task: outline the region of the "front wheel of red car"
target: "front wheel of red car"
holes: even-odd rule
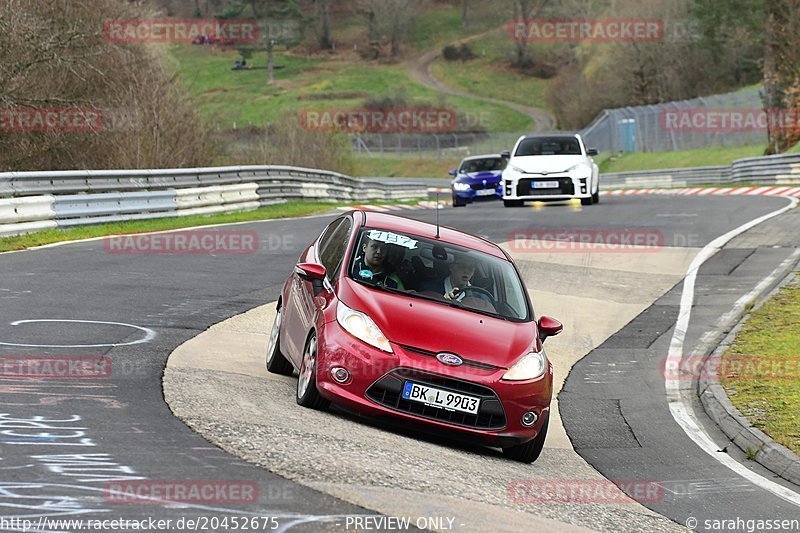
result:
[[[291,376],[294,370],[292,365],[281,352],[280,347],[280,330],[282,319],[282,309],[278,307],[274,323],[270,334],[266,359],[266,368],[271,373],[288,376]]]
[[[317,339],[315,334],[312,334],[307,342],[300,368],[297,386],[296,400],[299,405],[314,409],[323,410],[327,408],[330,402],[320,396],[316,384],[317,352]]]
[[[540,431],[536,437],[526,443],[514,447],[503,448],[504,455],[510,459],[526,463],[532,463],[536,461],[540,455],[545,443],[549,422],[549,415],[545,420]]]

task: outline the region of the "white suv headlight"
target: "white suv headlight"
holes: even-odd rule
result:
[[[580,177],[589,177],[592,170],[587,163],[581,162],[569,168],[566,172],[570,173],[575,172]]]
[[[519,381],[536,379],[542,376],[547,370],[548,364],[546,355],[544,349],[540,352],[532,352],[527,354],[507,371],[501,379],[511,381]]]
[[[387,339],[369,316],[362,312],[351,309],[339,301],[337,305],[337,321],[342,328],[356,338],[364,342],[389,353],[394,353]]]

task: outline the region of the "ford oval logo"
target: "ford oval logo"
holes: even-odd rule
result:
[[[450,366],[459,366],[464,362],[461,358],[454,354],[450,353],[439,353],[436,357],[441,363]]]

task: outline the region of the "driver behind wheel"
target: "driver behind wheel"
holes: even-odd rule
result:
[[[476,260],[464,254],[456,254],[454,261],[449,265],[450,275],[441,280],[432,280],[422,285],[421,290],[426,290],[435,292],[443,295],[445,299],[453,301],[461,301],[468,295],[485,301],[491,303],[491,299],[487,295],[477,291],[463,291],[467,287],[472,287],[471,280],[475,272],[477,264]]]

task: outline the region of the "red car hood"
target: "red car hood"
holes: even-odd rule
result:
[[[537,331],[535,322],[520,323],[507,321],[422,299],[390,293],[367,287],[346,278],[341,280],[338,297],[348,307],[365,313],[370,316],[390,342],[414,347],[434,352],[451,352],[463,358],[482,362],[506,368],[510,367],[536,344]]]

